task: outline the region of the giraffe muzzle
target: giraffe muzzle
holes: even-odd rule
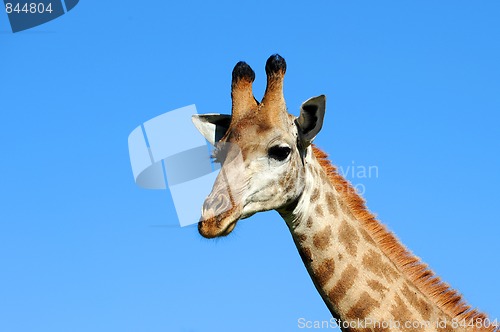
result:
[[[220,193],[216,194],[212,194],[204,201],[202,212],[202,216],[198,225],[199,233],[204,237],[211,238],[228,235],[234,228],[241,215],[241,211],[234,203],[231,196],[227,193]]]
[[[224,161],[211,192],[206,199],[202,208],[202,215],[198,225],[199,233],[206,238],[210,238],[228,235],[234,228],[237,221],[241,218],[244,202],[243,196],[246,191],[245,169],[241,151],[238,145],[229,143],[219,143],[218,148],[224,156]]]
[[[244,191],[242,187],[237,184],[238,182],[234,173],[229,176],[227,170],[223,167],[217,178],[211,193],[206,199],[202,208],[202,215],[198,227],[199,233],[206,238],[210,238],[228,235],[234,228],[237,221],[241,218],[243,202],[242,195]]]

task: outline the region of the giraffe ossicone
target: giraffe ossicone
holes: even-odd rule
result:
[[[436,276],[367,210],[363,200],[328,160],[326,155],[311,144],[322,127],[326,106],[326,97],[322,95],[308,99],[301,106],[300,114],[297,118],[287,112],[283,89],[286,61],[276,53],[266,61],[267,87],[260,103],[253,95],[252,88],[255,74],[248,64],[239,61],[233,70],[231,87],[232,107],[231,115],[210,114],[193,116],[193,122],[206,139],[216,147],[215,157],[222,165],[211,192],[203,205],[198,229],[201,235],[208,238],[228,235],[240,220],[262,211],[277,210],[288,225],[299,253],[317,289],[335,319],[345,322],[358,322],[356,326],[347,325],[346,331],[494,331],[495,327],[489,324],[486,316],[466,304],[458,294]]]

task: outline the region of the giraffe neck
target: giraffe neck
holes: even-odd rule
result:
[[[289,210],[279,211],[287,223],[302,259],[316,287],[333,316],[345,324],[350,322],[358,327],[373,328],[378,331],[412,330],[397,324],[425,324],[429,322],[430,326],[420,326],[414,331],[436,331],[440,327],[447,331],[465,331],[465,329],[452,329],[452,316],[420,290],[406,275],[400,265],[388,256],[375,238],[358,219],[353,212],[353,206],[331,181],[326,171],[309,148],[306,159],[305,186],[301,196]]]

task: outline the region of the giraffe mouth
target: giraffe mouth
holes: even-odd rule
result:
[[[239,220],[236,220],[232,222],[221,232],[220,236],[226,236],[230,234],[232,232],[236,225],[238,221]]]
[[[206,238],[212,238],[226,236],[230,234],[234,229],[241,216],[238,212],[236,208],[234,208],[219,215],[214,215],[207,218],[202,217],[198,225],[198,230],[201,235]]]

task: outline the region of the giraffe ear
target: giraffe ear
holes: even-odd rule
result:
[[[298,128],[299,137],[304,148],[311,144],[314,139],[321,129],[322,128],[324,116],[326,108],[326,95],[321,95],[319,96],[310,98],[301,105],[301,109],[300,116],[296,120],[296,124]]]
[[[196,114],[192,116],[192,121],[195,126],[198,130],[205,138],[209,143],[213,145],[217,142],[224,136],[228,129],[231,121],[231,115],[217,114]]]

